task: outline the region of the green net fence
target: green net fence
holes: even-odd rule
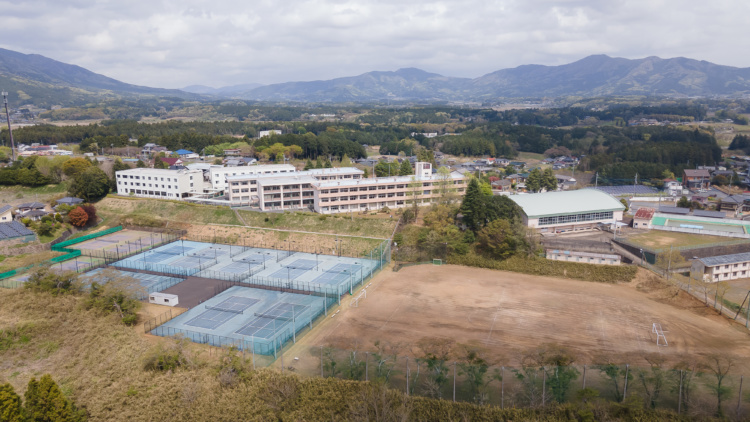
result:
[[[121,226],[118,226],[111,228],[72,239],[67,240],[54,245],[50,248],[54,251],[63,252],[67,252],[72,251],[66,247],[76,244],[117,232],[122,230],[124,228]]]

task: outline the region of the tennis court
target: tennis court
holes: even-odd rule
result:
[[[144,290],[144,294],[139,298],[142,300],[146,298],[147,294],[155,292],[160,292],[181,282],[185,279],[175,277],[163,276],[154,274],[140,273],[135,272],[111,269],[120,275],[131,277],[139,281]],[[82,278],[85,283],[89,277],[95,277],[104,270],[100,268],[86,273],[86,277]]]
[[[161,233],[153,233],[144,231],[124,229],[119,231],[84,242],[68,246],[67,248],[85,250],[98,250],[115,251],[122,254],[149,248],[153,245],[166,241],[167,237]]]
[[[333,304],[335,299],[311,295],[298,294],[235,286],[206,301],[202,304],[152,330],[152,334],[166,336],[181,334],[195,342],[212,344],[217,346],[232,345],[240,347],[252,347],[256,354],[272,355],[287,341],[295,338],[295,334],[300,330],[311,325],[313,320],[327,312],[327,308]]]

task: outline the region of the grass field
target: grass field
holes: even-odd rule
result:
[[[627,236],[626,239],[631,242],[652,249],[668,248],[671,246],[696,246],[717,243],[730,242],[737,239],[718,236],[714,236],[700,235],[688,233],[674,232],[655,230],[649,230],[642,233]],[[740,239],[738,243],[743,242]]]
[[[2,202],[15,204],[19,203],[33,201],[46,202],[55,197],[58,196],[67,194],[68,185],[66,181],[62,183],[37,187],[28,187],[18,186],[0,187],[0,197],[4,198]]]

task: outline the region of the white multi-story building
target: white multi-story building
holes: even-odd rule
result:
[[[415,175],[406,176],[383,177],[343,181],[320,181],[313,183],[314,196],[314,210],[322,214],[345,212],[356,212],[386,208],[400,208],[408,206],[416,200],[418,204],[428,204],[436,202],[441,195],[443,190],[453,192],[461,195],[465,194],[466,184],[464,176],[457,172],[450,173],[446,179],[432,173],[432,167],[430,163],[416,162],[415,167]]]
[[[312,208],[313,191],[312,183],[322,181],[361,179],[364,171],[351,167],[337,168],[312,169],[304,171],[290,172],[283,174],[260,174],[228,176],[227,180],[229,187],[226,192],[231,204],[258,204],[262,210],[291,209]]]
[[[171,199],[181,199],[208,192],[211,187],[209,182],[205,181],[202,170],[192,170],[186,169],[178,170],[143,168],[135,168],[116,172],[117,192],[121,195],[131,195],[139,197]]]
[[[290,164],[272,164],[270,165],[260,165],[232,167],[216,166],[211,166],[209,170],[212,187],[215,191],[222,191],[227,192],[229,187],[228,178],[235,176],[254,176],[268,174],[279,174],[296,172],[296,168]]]

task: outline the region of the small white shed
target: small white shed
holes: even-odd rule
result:
[[[178,301],[178,295],[156,292],[153,293],[149,294],[149,303],[156,304],[171,306],[177,306],[179,302]]]

